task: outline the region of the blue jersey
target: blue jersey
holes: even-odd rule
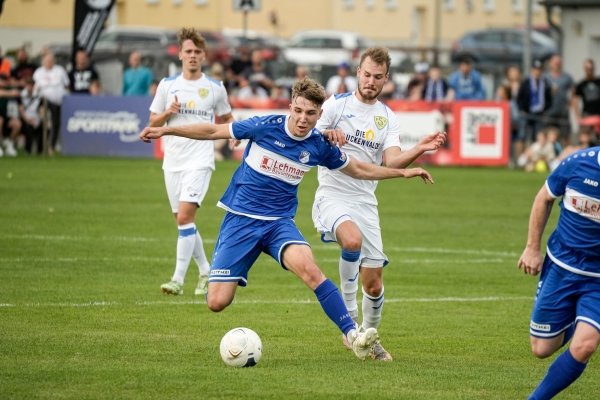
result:
[[[547,254],[558,265],[572,272],[600,278],[600,147],[592,147],[575,153],[563,161],[547,179],[546,186],[549,193],[554,198],[563,197],[560,203],[561,211],[557,227],[548,240]]]
[[[233,123],[229,127],[233,139],[250,139],[244,154],[244,160],[235,172],[229,185],[218,205],[228,211],[258,219],[272,220],[282,218],[294,218],[298,203],[297,196],[298,185],[305,174],[313,167],[319,165],[335,170],[343,168],[348,164],[349,158],[335,146],[331,146],[318,130],[314,129],[307,135],[301,138],[292,135],[287,127],[289,117],[282,115],[273,115],[265,117],[256,117]]]

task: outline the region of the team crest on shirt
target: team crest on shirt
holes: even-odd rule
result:
[[[198,95],[203,99],[204,99],[208,96],[209,92],[209,90],[207,89],[201,88],[203,89],[198,89]]]
[[[300,153],[299,161],[303,163],[307,163],[308,162],[310,158],[310,154],[308,151],[304,150]]]
[[[387,124],[388,122],[387,118],[385,118],[381,116],[375,116],[374,119],[374,121],[376,125],[379,129],[383,129]]]

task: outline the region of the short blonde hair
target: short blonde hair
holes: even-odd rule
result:
[[[322,85],[311,79],[312,78],[305,77],[294,84],[292,88],[292,102],[298,97],[302,97],[319,107],[321,107],[324,102],[326,98],[325,90]]]
[[[361,68],[365,59],[368,57],[374,62],[378,65],[386,65],[386,73],[388,72],[391,64],[391,57],[389,56],[388,49],[384,47],[380,46],[374,46],[369,48],[361,55],[360,64]]]
[[[182,28],[177,36],[180,49],[183,45],[186,40],[191,40],[198,47],[204,50],[206,47],[206,40],[193,28]]]

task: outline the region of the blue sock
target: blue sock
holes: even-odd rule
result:
[[[574,359],[568,348],[551,364],[545,377],[528,399],[529,400],[545,400],[550,399],[567,387],[572,383],[582,374],[588,363],[582,363]]]
[[[569,341],[572,337],[574,333],[576,324],[575,325],[575,321],[569,328],[564,331],[564,337],[563,342],[561,346],[562,347],[569,342]]]
[[[314,292],[323,309],[326,314],[338,327],[346,335],[350,330],[354,329],[354,324],[350,316],[336,285],[331,280],[327,279],[316,288]]]

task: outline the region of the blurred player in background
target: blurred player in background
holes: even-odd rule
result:
[[[576,152],[563,160],[550,176],[535,198],[530,217],[527,245],[517,265],[527,274],[536,275],[541,271],[530,323],[530,340],[533,354],[539,358],[548,358],[572,339],[570,346],[551,364],[545,377],[529,398],[531,400],[543,400],[550,399],[573,383],[583,372],[600,343],[600,147],[590,147]],[[548,220],[555,200],[562,195],[561,210],[557,226],[548,240],[545,260],[540,250],[543,231]]]
[[[215,168],[213,147],[212,143],[171,136],[164,138],[164,156],[163,167],[168,198],[178,226],[179,234],[177,244],[175,272],[170,282],[161,285],[162,292],[177,295],[183,294],[184,279],[192,256],[200,269],[200,279],[194,294],[200,295],[206,293],[210,268],[203,246],[202,239],[194,222],[197,209],[207,192],[211,175]],[[201,123],[214,123],[217,114],[223,123],[229,123],[233,120],[225,89],[221,83],[200,72],[205,57],[206,42],[196,30],[183,28],[178,35],[180,51],[178,56],[182,62],[182,74],[163,79],[158,86],[156,94],[150,108],[151,113],[149,125],[153,127],[186,125]]]
[[[231,139],[249,139],[243,159],[218,205],[227,211],[222,224],[213,256],[207,302],[209,309],[216,312],[225,309],[233,300],[237,286],[246,286],[249,270],[262,252],[269,254],[284,268],[294,273],[314,292],[325,313],[338,327],[359,359],[364,360],[379,337],[375,328],[359,331],[353,322],[335,284],[326,277],[315,263],[310,247],[294,223],[298,203],[297,194],[298,186],[307,172],[317,164],[360,179],[386,179],[400,177],[409,178],[419,176],[426,182],[433,182],[427,172],[419,168],[405,170],[386,168],[360,162],[347,156],[337,147],[330,145],[315,127],[325,96],[324,88],[309,78],[294,83],[289,117],[278,115],[253,118],[225,125],[203,124],[181,127],[145,128],[139,137],[145,141],[168,134],[201,140]]]
[[[357,325],[359,316],[357,298],[359,270],[363,293],[362,308],[363,316],[362,329],[377,328],[380,322],[384,299],[384,288],[382,280],[382,270],[388,261],[383,249],[375,192],[377,180],[359,180],[337,171],[319,167],[319,186],[316,192],[313,208],[313,221],[324,242],[336,240],[342,249],[339,265],[342,295],[352,318]],[[342,149],[357,160],[375,165],[381,165],[385,155],[387,168],[398,169],[405,168],[426,151],[436,149],[445,142],[445,134],[438,133],[426,136],[412,149],[401,153],[400,128],[395,113],[377,99],[389,77],[390,55],[385,47],[371,47],[362,54],[358,71],[358,88],[354,91],[330,97],[323,105],[323,113],[316,126],[320,131],[329,130],[326,134],[343,134],[347,142]],[[391,355],[377,341],[371,355],[374,359],[392,361]],[[343,345],[350,346],[343,336]]]

